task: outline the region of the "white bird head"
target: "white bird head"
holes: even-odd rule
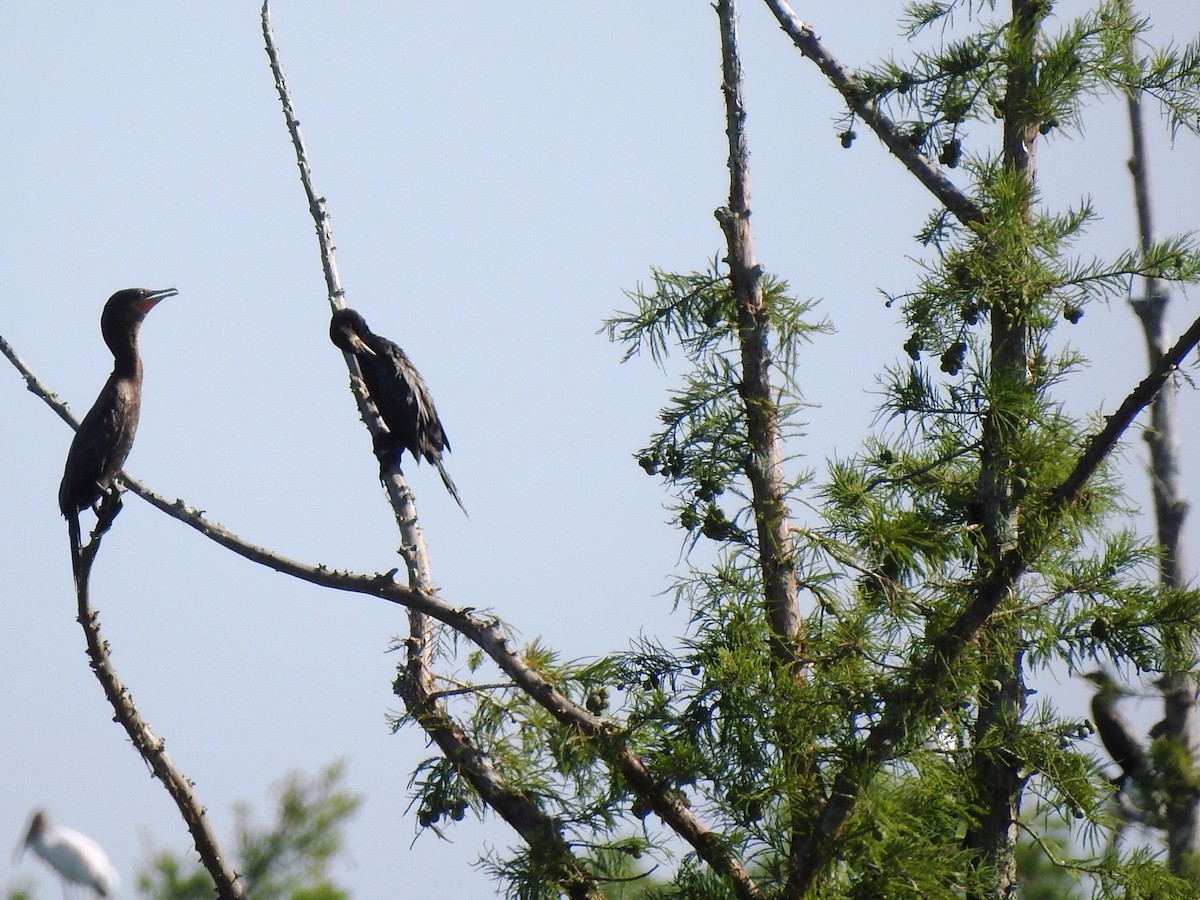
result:
[[[101,897],[108,897],[117,887],[118,877],[102,848],[89,837],[67,828],[55,827],[44,810],[35,810],[26,835],[14,854],[18,860],[28,846],[67,883],[89,886]]]
[[[35,811],[25,835],[15,849],[13,855],[14,864],[20,861],[26,848],[33,842],[37,841],[49,826],[50,822],[48,815],[41,809]]]

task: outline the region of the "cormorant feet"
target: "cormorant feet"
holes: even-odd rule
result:
[[[123,502],[120,489],[114,485],[109,487],[97,502],[93,505],[93,509],[97,516],[97,522],[91,536],[93,541],[107,532],[111,527],[116,517],[123,507]]]

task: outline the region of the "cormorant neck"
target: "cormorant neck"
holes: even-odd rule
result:
[[[140,321],[103,329],[103,337],[114,358],[114,374],[121,378],[141,378],[142,366],[138,349],[138,334]]]

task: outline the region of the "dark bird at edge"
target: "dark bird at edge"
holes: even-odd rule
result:
[[[145,316],[159,301],[177,294],[177,289],[150,290],[138,288],[122,290],[112,295],[106,303],[101,318],[101,333],[114,358],[114,368],[95,402],[82,421],[70,446],[58,497],[60,510],[67,519],[71,537],[73,569],[78,578],[80,546],[79,512],[92,505],[110,490],[131,449],[139,419],[143,370],[137,343],[139,329]]]
[[[1086,679],[1096,686],[1097,690],[1091,701],[1092,716],[1101,742],[1111,758],[1121,768],[1121,775],[1113,781],[1118,789],[1123,789],[1128,781],[1145,782],[1151,771],[1149,761],[1145,750],[1129,724],[1116,708],[1118,701],[1127,693],[1106,671],[1098,670],[1083,675]]]
[[[347,308],[334,312],[330,326],[330,337],[335,345],[356,357],[369,395],[389,433],[377,436],[374,449],[381,466],[381,479],[394,466],[398,467],[404,450],[408,451],[419,464],[422,458],[436,467],[445,487],[466,515],[466,509],[452,480],[444,468],[441,454],[451,448],[426,383],[402,349],[393,342],[372,332],[358,311]]]

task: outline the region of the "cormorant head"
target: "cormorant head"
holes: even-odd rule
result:
[[[1128,695],[1129,691],[1115,680],[1106,670],[1096,670],[1084,674],[1084,678],[1096,686],[1097,697],[1110,704],[1120,698]]]
[[[332,317],[330,325],[330,337],[333,343],[347,353],[375,355],[374,351],[363,341],[364,337],[371,334],[370,330],[362,316],[355,310],[348,308],[336,310]]]
[[[102,333],[111,344],[111,336],[135,331],[146,315],[159,301],[178,294],[175,288],[155,290],[137,288],[121,290],[112,295],[106,303],[102,314],[101,323]]]

